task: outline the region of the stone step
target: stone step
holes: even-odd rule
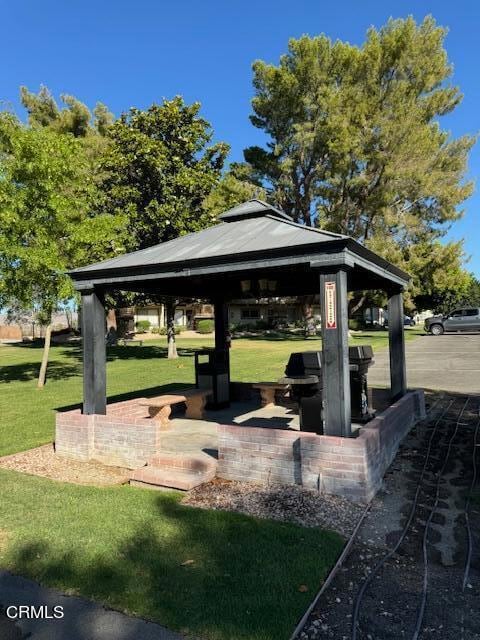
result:
[[[131,485],[155,488],[166,487],[188,491],[201,484],[212,480],[215,476],[216,468],[200,471],[171,467],[161,467],[148,465],[132,472],[130,479]]]

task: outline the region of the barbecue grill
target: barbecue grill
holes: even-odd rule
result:
[[[320,351],[308,351],[291,354],[285,370],[285,376],[278,382],[290,385],[290,396],[299,405],[300,430],[323,434],[323,377]],[[352,419],[357,422],[366,422],[375,416],[373,412],[369,407],[368,400],[367,372],[369,367],[373,362],[373,351],[370,345],[362,345],[349,348],[349,359],[351,394],[351,405]]]

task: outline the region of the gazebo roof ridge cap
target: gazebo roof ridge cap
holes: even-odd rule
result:
[[[280,219],[284,221],[290,221],[293,219],[286,212],[258,198],[252,198],[233,207],[222,213],[218,217],[218,219],[226,223],[236,222],[250,218],[261,217],[266,217],[269,215],[273,215],[276,219]]]
[[[318,233],[329,236],[333,238],[349,240],[355,240],[351,236],[329,231],[323,229],[310,226],[296,222],[292,219],[288,220],[282,218],[281,220],[273,215],[267,214],[265,217],[276,220],[303,230]]]

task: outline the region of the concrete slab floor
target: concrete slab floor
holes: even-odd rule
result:
[[[237,424],[243,426],[249,426],[282,429],[299,429],[299,416],[291,410],[281,406],[276,406],[272,408],[260,408],[253,403],[232,402],[230,407],[216,411],[208,411],[206,420],[194,420],[181,417],[173,418],[169,430],[162,432],[160,442],[161,450],[170,453],[197,453],[201,451],[210,452],[215,455],[218,448],[217,428],[219,424]]]
[[[206,420],[195,420],[182,417],[173,417],[170,422],[170,429],[161,433],[160,447],[162,452],[179,454],[184,453],[198,453],[202,451],[215,456],[218,448],[217,426],[223,424],[279,429],[300,430],[299,414],[294,409],[279,405],[263,408],[253,401],[249,402],[232,402],[229,407],[219,410],[206,411]],[[378,410],[380,411],[388,405],[381,391],[379,398]],[[352,432],[356,433],[361,426],[352,422]]]

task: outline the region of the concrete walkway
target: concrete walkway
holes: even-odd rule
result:
[[[161,626],[106,609],[100,605],[78,597],[68,597],[57,591],[43,587],[31,581],[0,570],[0,640],[68,640],[183,640],[181,636]],[[17,606],[24,605],[47,607],[51,616],[54,606],[63,606],[64,619],[23,619],[15,622],[7,618],[4,612],[11,605]]]
[[[411,341],[406,342],[407,378],[409,388],[421,388],[468,394],[480,394],[480,332],[468,334],[454,333],[440,336],[422,335]],[[373,386],[390,386],[389,359],[388,349],[375,352],[375,364],[370,368],[368,376],[369,384]]]

